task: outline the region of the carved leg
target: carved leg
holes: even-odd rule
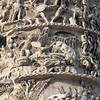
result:
[[[21,14],[22,14],[21,8],[18,13],[18,20],[22,19],[21,18]]]
[[[49,23],[46,17],[42,11],[40,14],[40,15],[44,20],[47,24]]]
[[[49,0],[44,0],[44,4],[48,5],[47,4],[47,1]]]
[[[28,49],[26,49],[25,52],[27,57],[29,57],[31,53],[32,52]]]
[[[85,45],[82,52],[83,55],[87,55],[87,45]]]
[[[59,0],[55,0],[54,6],[55,5],[57,5]]]
[[[64,16],[63,17],[63,23],[66,23],[67,18]]]
[[[17,16],[16,16],[18,13],[17,9],[16,12],[15,10],[12,17],[12,21],[14,21],[15,20]]]
[[[51,21],[52,24],[59,16],[54,16],[54,17]]]
[[[86,24],[85,20],[82,20],[82,26],[86,28]]]
[[[35,22],[36,24],[40,24],[39,18],[35,18]]]
[[[1,27],[0,31],[3,32],[4,32],[4,25],[1,25]]]

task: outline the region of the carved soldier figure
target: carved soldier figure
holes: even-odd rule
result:
[[[51,21],[52,24],[56,19],[60,18],[58,17],[63,17],[63,23],[65,23],[66,19],[67,18],[63,16],[63,11],[64,13],[67,9],[65,5],[66,4],[62,4],[57,10],[55,14],[55,15]]]
[[[87,51],[88,47],[88,41],[87,32],[84,32],[85,34],[81,36],[82,46],[82,53],[83,55],[87,55],[88,49]]]
[[[93,48],[93,40],[91,36],[88,35],[90,34],[86,31],[85,30],[84,35],[81,36],[82,46],[82,53],[83,55],[87,55],[87,54],[91,53],[91,51]]]
[[[86,0],[82,0],[82,4],[83,16],[82,26],[85,27],[87,26],[87,16],[89,12],[88,3],[88,1]]]
[[[88,17],[88,21],[89,25],[92,30],[99,30],[100,26],[98,19],[92,14],[89,14]]]

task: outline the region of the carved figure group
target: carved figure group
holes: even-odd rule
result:
[[[73,91],[72,88],[69,87],[69,89],[70,91],[66,93],[67,92],[64,92],[64,89],[61,85],[62,89],[62,90],[64,93],[60,92],[62,93],[58,94],[52,95],[47,98],[47,100],[53,100],[57,99],[58,100],[58,99],[63,100],[85,100],[92,99],[96,99],[96,97],[91,93],[93,92],[92,88],[89,87],[85,89],[86,88],[82,89],[82,87],[79,89],[74,88],[74,93],[71,91]],[[58,87],[58,89],[59,89],[59,88]],[[90,94],[89,95],[89,93],[90,93]]]
[[[88,1],[86,0],[79,1],[77,0],[56,0],[55,2],[53,1],[46,1],[48,0],[40,1],[34,0],[29,0],[31,7],[27,6],[26,7],[24,1],[19,1],[15,2],[15,1],[9,3],[7,2],[2,1],[2,8],[3,10],[0,17],[1,21],[1,23],[12,21],[21,21],[25,23],[24,25],[27,25],[28,22],[30,25],[35,24],[40,24],[47,23],[45,24],[54,23],[61,23],[65,24],[66,23],[75,26],[81,26],[87,28],[85,27],[92,29],[94,32],[94,30],[99,31],[100,26],[99,22],[100,20],[99,18],[100,14],[97,7],[96,8],[95,4],[91,4],[91,6],[90,6]],[[50,4],[54,6],[54,7],[58,6],[56,7],[58,8],[53,10],[54,13],[51,13],[50,16],[45,16],[47,9],[52,9],[52,7],[47,6],[49,5],[48,2],[52,2]],[[33,17],[30,16],[29,13],[31,9],[31,14],[33,14]],[[66,13],[70,13],[69,15]]]
[[[66,21],[66,17],[64,17],[63,12],[66,12],[67,8],[66,8],[65,4],[62,4],[57,10],[54,17],[51,22],[52,23],[56,20],[61,17],[63,17],[63,23],[67,22]]]

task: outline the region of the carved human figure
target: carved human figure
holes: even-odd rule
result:
[[[89,48],[88,49],[89,53],[91,53],[92,54],[94,50],[94,45],[95,37],[92,35],[88,35],[88,40]]]
[[[92,66],[90,61],[89,61],[85,59],[86,60],[83,60],[82,64],[83,62],[83,66],[85,66],[86,71],[87,69],[87,75],[89,73],[90,74],[91,69],[92,71],[92,67],[90,66]]]
[[[11,8],[10,4],[9,6],[6,6],[6,7],[3,11],[0,16],[0,19],[2,19],[1,22],[5,22],[9,21],[9,17]]]
[[[26,15],[25,10],[23,5],[17,2],[17,4],[15,1],[15,4],[14,2],[12,6],[13,12],[12,20],[14,21],[15,20],[20,20],[21,19]]]
[[[99,30],[100,26],[98,19],[92,14],[89,14],[88,17],[88,21],[89,25],[92,30]]]
[[[69,18],[70,24],[70,25],[77,26],[76,17],[76,11],[74,9],[73,17],[71,17]]]
[[[78,61],[76,53],[72,48],[65,44],[62,44],[61,49],[60,50],[64,53],[65,57],[66,60],[69,61],[70,64],[75,65],[76,65],[76,61],[77,63],[77,67],[78,65]]]
[[[26,15],[23,19],[24,25],[30,24],[31,26],[34,22],[35,24],[35,22],[37,18],[34,18],[30,17],[28,11],[29,13],[29,7],[25,7],[25,11]],[[37,22],[36,24],[38,24]]]
[[[13,88],[12,88],[8,85],[4,85],[5,87],[4,86],[5,90],[2,90],[2,94],[0,95],[0,99],[3,100],[11,100],[9,99],[10,97],[10,93],[12,92]],[[3,87],[3,86],[2,85],[2,87]]]
[[[63,11],[64,13],[67,9],[65,5],[66,4],[62,4],[57,10],[52,20],[51,19],[51,23],[52,23],[57,19],[60,17],[63,17],[63,23],[65,23],[66,19],[67,18],[63,15]]]
[[[6,55],[8,55],[8,59],[7,59],[9,63],[9,69],[13,68],[14,66],[15,59],[16,59],[13,52],[10,52]]]
[[[78,11],[76,7],[74,10],[74,17],[76,20],[77,25],[82,26],[83,20],[83,12],[79,10]]]
[[[44,27],[37,40],[38,41],[40,42],[42,46],[45,46],[47,43],[50,33],[50,28],[48,27]]]
[[[81,36],[82,46],[82,54],[84,55],[88,55],[86,54],[91,53],[92,47],[93,49],[93,43],[92,45],[93,41],[93,40],[91,36],[88,35],[90,34],[86,31],[85,30],[84,35]]]
[[[100,17],[100,13],[99,10],[98,10],[96,5],[94,4],[92,4],[92,13],[96,16],[94,17],[99,18]]]
[[[45,12],[46,6],[45,4],[41,4],[38,6],[36,6],[37,12],[36,21],[39,15],[44,21],[44,22],[48,24],[49,22],[46,16],[45,15],[44,10]],[[39,20],[38,19],[38,21],[39,21]]]
[[[95,60],[93,60],[93,58],[88,56],[87,57],[83,57],[82,60],[82,64],[85,68],[88,74],[91,74],[93,72],[91,71],[95,71],[99,70],[99,63]]]
[[[0,64],[2,67],[1,68],[2,70],[1,77],[6,77],[6,79],[10,79],[10,75],[11,77],[10,72],[10,71],[14,66],[15,59],[14,55],[12,51],[11,51],[6,54],[8,55],[2,55],[6,57],[4,59],[2,56],[1,60],[1,63]]]
[[[13,39],[9,39],[7,46],[10,48],[8,49],[13,49],[13,43],[14,43]]]
[[[58,41],[53,45],[52,52],[56,53],[60,52],[57,50],[60,50],[61,47],[63,43],[64,42]]]
[[[25,53],[27,57],[30,56],[32,47],[31,40],[32,38],[30,34],[25,41],[24,39],[20,45],[19,44],[19,48],[21,51],[25,51]]]
[[[81,7],[83,11],[83,15],[82,18],[83,16],[82,20],[83,18],[82,25],[84,27],[88,26],[87,25],[87,16],[89,13],[88,0],[82,0],[82,7]]]
[[[82,26],[85,27],[87,26],[87,19],[88,21],[87,17],[89,13],[89,9],[87,0],[82,0],[83,2],[82,1],[83,7],[83,17]]]

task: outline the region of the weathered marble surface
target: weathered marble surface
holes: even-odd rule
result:
[[[0,45],[0,100],[100,100],[100,41],[100,0],[14,0],[1,0],[0,3]]]

